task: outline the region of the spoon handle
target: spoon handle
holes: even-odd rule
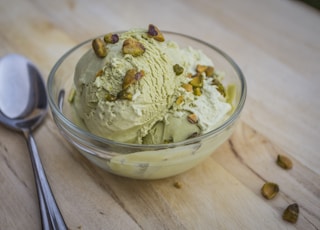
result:
[[[32,135],[30,130],[24,130],[24,134],[27,141],[34,173],[35,175],[36,184],[38,193],[43,225],[44,228],[50,226],[48,229],[61,230],[67,230],[67,228],[64,220],[57,205],[44,171],[38,152],[37,148],[36,143]]]
[[[37,181],[38,181],[38,179],[34,180],[36,181],[37,192],[39,200],[39,204],[40,208],[41,216],[42,230],[51,230],[52,228],[52,226],[50,220],[48,216],[47,209],[45,202],[43,193],[42,192],[41,188]]]

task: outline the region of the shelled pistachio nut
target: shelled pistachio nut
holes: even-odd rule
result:
[[[123,54],[130,54],[134,57],[137,57],[142,55],[145,51],[146,50],[142,43],[141,43],[137,40],[133,38],[127,38],[123,43],[122,50]]]
[[[271,182],[267,182],[262,186],[261,191],[261,193],[265,198],[269,200],[274,198],[278,193],[279,191],[279,186],[275,183]]]
[[[148,28],[148,33],[147,31],[148,36],[153,38],[158,41],[161,42],[165,41],[165,39],[162,33],[161,32],[155,25],[151,24],[150,24]]]
[[[290,205],[284,210],[282,218],[287,221],[292,223],[296,223],[299,215],[299,207],[297,203],[295,203]]]
[[[292,161],[287,157],[283,155],[278,154],[280,155],[277,156],[277,160],[276,162],[281,168],[286,169],[291,169],[293,165]]]
[[[105,46],[105,44],[102,39],[98,38],[97,38],[92,41],[92,46],[95,53],[98,57],[103,58],[107,55],[107,50]]]

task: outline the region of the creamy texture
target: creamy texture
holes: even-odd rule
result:
[[[187,92],[181,85],[189,82],[188,73],[194,74],[197,64],[213,66],[213,62],[200,51],[189,48],[180,48],[175,42],[169,41],[160,42],[148,37],[145,30],[133,30],[119,35],[119,42],[107,45],[107,55],[104,59],[97,57],[93,50],[89,50],[79,61],[75,73],[76,94],[74,102],[76,111],[90,132],[100,136],[120,142],[133,143],[156,144],[181,141],[196,135],[202,134],[211,130],[224,120],[231,107],[220,93],[216,90],[216,86],[211,84],[212,79],[204,78],[201,96],[196,96],[191,92]],[[143,70],[145,74],[141,79],[128,87],[127,91],[132,94],[132,100],[119,99],[112,101],[106,99],[108,95],[117,95],[123,88],[122,84],[126,72],[131,69]],[[122,54],[123,41],[131,37],[136,39],[146,48],[142,56],[134,57],[129,54]],[[174,64],[179,64],[184,70],[182,74],[177,76],[173,69]],[[187,116],[192,113],[196,114],[198,121],[194,124],[189,123]],[[183,98],[182,103],[175,103],[179,97]],[[100,72],[99,77],[95,75]]]

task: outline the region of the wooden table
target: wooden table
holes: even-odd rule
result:
[[[59,132],[50,115],[35,133],[41,158],[54,194],[69,229],[288,229],[320,229],[320,89],[320,12],[298,1],[271,0],[267,1],[243,0],[152,1],[60,0],[56,1],[42,0],[27,1],[19,0],[0,0],[0,56],[13,52],[25,55],[37,64],[45,79],[58,58],[77,43],[105,32],[124,30],[134,27],[146,27],[150,22],[165,30],[170,30],[192,35],[216,45],[233,57],[245,74],[248,85],[247,101],[240,120],[232,137],[199,166],[181,175],[166,179],[151,181],[133,180],[112,175],[91,164],[66,142]],[[36,190],[28,152],[23,136],[0,125],[0,229],[41,229]],[[290,203],[299,203],[300,214],[296,225],[286,222],[281,219],[283,211]],[[279,183],[280,193],[272,200],[265,200],[260,193],[260,188],[267,180]],[[285,154],[293,160],[294,165],[291,170],[283,170],[274,163],[277,154]],[[172,185],[177,181],[183,185],[179,190]]]

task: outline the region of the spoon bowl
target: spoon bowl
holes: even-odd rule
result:
[[[32,135],[32,130],[38,126],[43,120],[47,112],[47,96],[44,83],[40,74],[36,67],[26,58],[16,54],[10,54],[0,59],[0,122],[6,126],[17,131],[21,131],[24,135],[26,139],[34,172],[38,195],[41,214],[42,229],[57,229],[62,230],[67,229],[63,218],[57,205],[46,177],[38,152],[35,141]]]
[[[34,129],[37,125],[41,123],[47,112],[47,97],[44,83],[40,74],[33,64],[22,56],[14,54],[1,58],[0,65],[0,122],[13,129],[20,131],[26,129]]]

